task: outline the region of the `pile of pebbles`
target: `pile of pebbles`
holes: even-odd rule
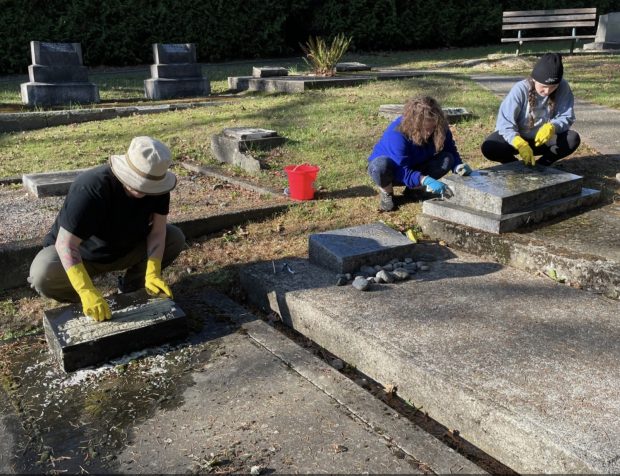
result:
[[[426,261],[415,261],[410,256],[402,260],[394,259],[383,265],[364,265],[355,273],[338,274],[336,284],[339,286],[347,285],[351,281],[352,286],[360,291],[367,291],[373,283],[392,283],[407,280],[418,271],[429,271],[430,268]]]

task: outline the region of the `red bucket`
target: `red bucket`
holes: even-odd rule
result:
[[[285,172],[287,173],[289,185],[289,197],[295,200],[310,200],[314,198],[315,190],[313,184],[316,179],[317,175],[320,170],[318,166],[314,166],[307,164],[300,165],[289,165],[284,167]]]

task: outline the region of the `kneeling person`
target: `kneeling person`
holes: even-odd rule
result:
[[[463,163],[457,149],[447,121],[440,106],[436,100],[428,96],[410,99],[405,105],[403,114],[391,123],[385,131],[368,158],[368,172],[372,180],[380,188],[380,210],[391,211],[395,208],[393,200],[393,187],[405,185],[404,195],[412,195],[414,188],[423,187],[436,194],[443,194],[446,190],[445,184],[438,180],[450,171],[468,176],[472,170],[468,165]]]
[[[180,229],[167,223],[171,190],[176,186],[176,176],[168,170],[172,162],[170,149],[158,140],[148,137],[137,137],[132,140],[126,155],[111,155],[109,163],[80,174],[72,185],[61,209],[51,229],[44,239],[43,247],[31,264],[29,281],[38,294],[63,302],[82,302],[84,314],[100,321],[111,318],[111,311],[106,301],[91,281],[91,277],[113,271],[126,270],[124,277],[119,280],[121,292],[129,292],[145,287],[149,294],[172,296],[170,289],[161,277],[161,269],[169,265],[185,247],[185,237]]]

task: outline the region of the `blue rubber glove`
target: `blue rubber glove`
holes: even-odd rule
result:
[[[471,168],[468,164],[462,163],[455,168],[455,173],[461,176],[468,176],[472,173],[472,169]]]
[[[431,192],[437,194],[443,194],[446,189],[446,185],[440,181],[436,180],[429,176],[426,176],[422,182],[422,186],[426,186],[426,191]]]

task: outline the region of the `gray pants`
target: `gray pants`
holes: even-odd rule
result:
[[[72,286],[61,262],[54,245],[50,245],[42,249],[35,257],[31,265],[28,281],[35,290],[41,295],[62,302],[80,302],[79,297]],[[109,263],[103,263],[84,260],[83,264],[91,277],[114,271],[127,270],[123,279],[124,288],[127,290],[143,288],[147,260],[146,239],[127,254]],[[176,226],[167,224],[165,248],[162,260],[162,269],[171,264],[185,247],[185,237],[182,231]]]

